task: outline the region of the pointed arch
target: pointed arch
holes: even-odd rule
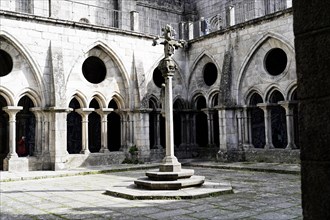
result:
[[[219,68],[219,66],[215,58],[210,54],[206,51],[203,51],[195,60],[192,65],[189,69],[188,85],[190,88],[191,84],[192,83],[190,83],[192,79],[195,74],[196,70],[196,67],[197,69],[199,65],[202,70],[206,64],[210,62],[211,63],[213,63],[216,67],[218,71],[218,74],[221,73],[221,68]]]
[[[150,68],[146,73],[146,81],[149,82],[153,81],[153,75],[154,71],[158,66],[160,62],[164,57],[163,55],[156,60],[156,61]],[[180,78],[182,82],[182,84],[187,90],[187,86],[184,79],[185,79],[182,74],[184,72],[181,68],[177,61],[174,58],[173,60],[175,64],[177,69],[176,68],[176,73],[178,73],[178,78]]]
[[[117,53],[103,41],[98,40],[84,49],[82,55],[79,56],[74,62],[68,76],[66,80],[66,88],[69,81],[70,77],[74,70],[77,66],[80,61],[81,61],[87,56],[88,52],[96,48],[100,49],[101,50],[110,57],[118,68],[121,75],[123,79],[125,90],[127,90],[128,89],[130,85],[129,80],[129,76],[128,72],[125,67],[125,66]]]
[[[158,109],[156,108],[161,108],[161,103],[159,99],[154,95],[152,94],[153,95],[149,95],[147,101],[148,99],[149,106],[147,107],[152,108]],[[152,106],[149,105],[152,104]]]
[[[239,91],[244,78],[245,72],[246,74],[246,69],[251,60],[260,47],[267,41],[272,38],[281,42],[288,47],[291,52],[294,53],[294,47],[290,41],[288,39],[281,35],[273,32],[267,32],[254,43],[248,51],[249,51],[245,57],[239,70],[238,83],[236,89],[237,94],[236,95],[237,103],[239,103],[241,93]]]
[[[219,101],[219,96],[220,94],[219,90],[215,89],[211,91],[208,97],[207,106],[210,106],[208,107],[212,108],[220,104]]]
[[[17,102],[18,104],[19,100],[25,96],[28,96],[26,97],[30,98],[34,105],[34,107],[39,106],[41,106],[41,100],[38,93],[35,91],[31,89],[26,88],[26,90],[25,88],[17,98]]]
[[[102,93],[96,92],[92,95],[92,99],[90,100],[94,99],[97,100],[98,104],[99,103],[100,108],[105,108],[106,106],[106,100],[105,102],[106,98],[101,94]]]
[[[200,61],[206,57],[210,60],[217,65],[216,59],[207,51],[203,50],[205,51],[203,51],[197,56],[189,69],[189,72],[193,72]]]
[[[87,98],[81,91],[77,90],[77,92],[76,90],[72,96],[71,95],[67,103],[68,106],[69,104],[73,98],[76,98],[79,103],[81,108],[86,108],[87,106]]]
[[[294,97],[293,97],[295,94],[297,90],[297,84],[298,83],[294,82],[288,86],[286,97],[286,100],[294,100]]]
[[[196,106],[195,105],[198,98],[203,97],[206,101],[206,97],[205,99],[206,95],[205,92],[202,90],[198,90],[194,92],[190,99],[190,104],[191,108],[195,109]]]
[[[185,104],[184,99],[180,96],[176,96],[173,101],[173,106],[174,106],[176,102],[177,104],[179,109],[181,110],[185,108]]]
[[[8,106],[13,106],[14,104],[14,98],[13,100],[14,95],[8,90],[5,88],[1,86],[0,87],[0,96],[2,96],[6,101]]]
[[[285,100],[285,95],[284,97],[283,93],[280,88],[276,85],[273,84],[269,86],[265,91],[265,96],[264,98],[265,102],[269,103],[270,101],[270,99],[272,95],[275,91],[278,91],[283,97]]]
[[[115,63],[119,69],[122,76],[124,80],[125,89],[128,89],[130,85],[129,80],[129,75],[122,60],[119,56],[117,52],[115,52],[113,48],[109,47],[108,44],[100,40],[98,40],[92,44],[87,48],[84,51],[84,55],[88,53],[90,51],[95,48],[99,48],[112,58]]]
[[[125,103],[123,97],[119,94],[117,93],[113,95],[111,100],[109,100],[109,105],[112,100],[116,102],[118,109],[125,109]]]
[[[37,85],[40,91],[42,99],[39,100],[45,102],[42,104],[46,104],[46,97],[43,91],[45,91],[45,87],[44,83],[42,79],[40,66],[37,63],[32,57],[31,52],[22,44],[21,44],[19,40],[9,33],[5,31],[0,29],[0,41],[2,37],[5,41],[6,41],[18,51],[23,57],[27,62],[27,63],[31,69],[33,75],[37,83]],[[41,101],[40,104],[41,106]]]
[[[249,89],[247,93],[246,93],[244,97],[245,105],[250,105],[251,100],[252,96],[256,94],[260,96],[262,100],[262,102],[266,102],[265,101],[262,97],[263,97],[262,93],[259,89],[255,88],[250,88],[252,89]]]

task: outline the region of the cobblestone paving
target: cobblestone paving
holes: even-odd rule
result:
[[[194,168],[196,175],[204,175],[208,181],[216,182],[225,181],[230,182],[234,188],[234,194],[193,200],[129,200],[108,196],[103,194],[108,188],[119,186],[121,182],[131,181],[135,178],[143,176],[145,171],[132,171],[91,175],[86,175],[33,180],[6,182],[1,182],[1,194],[0,203],[1,219],[110,219],[132,219],[136,220],[155,219],[174,219],[178,220],[193,219],[267,219],[273,220],[286,219],[302,219],[300,184],[300,176],[291,174],[281,174],[261,172],[213,169],[209,168]]]

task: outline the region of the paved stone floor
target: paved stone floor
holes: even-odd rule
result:
[[[234,189],[235,194],[223,195],[215,197],[191,200],[128,200],[102,194],[109,188],[118,186],[124,182],[130,182],[139,177],[144,176],[145,170],[134,170],[122,172],[57,177],[42,179],[18,181],[0,182],[1,186],[0,205],[1,219],[117,219],[175,219],[179,220],[188,219],[269,219],[273,220],[284,219],[302,219],[300,184],[300,176],[296,174],[286,174],[240,170],[194,167],[196,175],[204,175],[207,181],[217,182],[224,181],[230,181]]]

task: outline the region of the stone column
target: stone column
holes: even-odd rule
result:
[[[294,121],[293,109],[294,105],[297,105],[297,102],[291,101],[282,101],[278,103],[285,109],[286,113],[286,119],[287,135],[288,145],[287,143],[286,149],[297,149],[297,146],[295,145],[294,138],[294,124],[293,119]]]
[[[249,109],[249,107],[247,106],[243,106],[243,130],[244,128],[243,137],[243,147],[246,149],[253,148],[253,145],[251,143],[252,140],[251,135],[251,118],[248,111]]]
[[[128,133],[129,146],[133,145],[135,141],[135,135],[134,137],[135,132],[134,131],[135,127],[134,120],[134,113],[130,112],[128,115],[128,129],[129,135]]]
[[[242,123],[243,119],[243,111],[242,109],[238,109],[237,114],[237,119],[238,135],[238,145],[239,149],[242,149],[243,145],[243,121]]]
[[[36,124],[35,141],[35,151],[33,152],[34,156],[40,156],[42,153],[43,144],[42,141],[42,131],[44,130],[43,127],[43,112],[42,108],[38,107],[37,107],[30,108],[30,111],[33,112],[36,118]]]
[[[4,171],[27,171],[29,167],[26,167],[23,163],[23,167],[20,163],[18,156],[16,152],[16,114],[24,108],[20,106],[16,107],[17,106],[7,106],[2,109],[9,115],[9,152],[7,156],[4,160],[3,163],[3,167]]]
[[[273,149],[274,147],[272,141],[272,137],[271,120],[271,109],[272,105],[267,103],[261,103],[256,105],[264,111],[265,129],[265,149]]]
[[[187,139],[186,126],[188,126],[186,119],[186,113],[184,112],[182,112],[181,116],[180,114],[181,124],[181,142],[180,146],[182,146],[186,147],[186,143],[187,143],[186,141]]]
[[[190,137],[190,141],[191,141],[190,143],[194,148],[197,147],[196,132],[196,117],[197,113],[196,112],[192,112],[190,116],[191,133],[193,135],[189,135]]]
[[[7,156],[8,159],[18,157],[17,153],[16,152],[16,114],[24,108],[20,106],[17,107],[13,106],[6,106],[8,107],[4,107],[3,110],[4,111],[9,115],[9,152]]]
[[[125,117],[124,113],[119,111],[118,108],[116,111],[115,109],[116,115],[117,113],[120,117],[120,131],[121,129],[120,137],[120,141],[121,145],[119,149],[120,150],[118,151],[123,150],[123,145],[125,145],[126,135],[127,128],[126,127],[127,122],[124,117]]]
[[[154,124],[155,122],[154,127],[154,135],[155,141],[154,139],[155,145],[155,147],[158,149],[162,149],[161,142],[160,125],[160,120],[161,114],[160,112],[156,112],[158,113],[153,117],[155,117],[154,120]]]
[[[50,127],[51,131],[50,136],[50,143],[49,141],[50,149],[50,156],[54,163],[54,170],[63,170],[67,169],[66,165],[68,153],[67,150],[67,114],[73,109],[67,108],[50,107],[49,109],[51,117],[51,123]]]
[[[202,109],[203,112],[207,115],[208,129],[208,144],[210,147],[214,147],[215,146],[214,141],[214,123],[213,118],[214,110],[206,109]]]
[[[97,109],[96,112],[97,113],[100,115],[101,119],[101,147],[100,152],[103,153],[110,153],[109,149],[108,148],[108,130],[107,122],[108,124],[107,118],[108,114],[112,112],[114,110],[111,108],[99,108],[101,109]]]
[[[42,137],[43,147],[42,152],[42,169],[44,170],[48,170],[52,168],[52,163],[50,153],[50,133],[51,127],[50,118],[51,116],[49,112],[44,112],[43,131],[44,132]]]
[[[89,148],[88,137],[88,115],[94,111],[94,108],[82,108],[74,110],[81,115],[82,119],[82,148],[81,153],[84,154],[90,154]]]
[[[159,166],[161,172],[181,172],[181,165],[178,161],[174,154],[174,145],[173,112],[173,101],[172,82],[173,76],[175,72],[175,65],[174,61],[170,58],[165,58],[160,62],[159,67],[165,80],[165,110],[166,132],[166,155],[163,160],[163,164]]]
[[[190,132],[191,127],[190,120],[190,115],[189,111],[184,111],[183,119],[182,130],[183,138],[182,142],[187,149],[187,146],[190,146],[191,139],[190,136],[191,130]]]

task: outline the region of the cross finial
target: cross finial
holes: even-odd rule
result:
[[[165,58],[169,58],[174,54],[175,50],[176,49],[181,48],[184,46],[185,42],[184,40],[175,40],[174,37],[176,33],[173,27],[167,24],[164,28],[162,28],[164,40],[163,42],[159,42],[159,36],[153,39],[153,44],[151,45],[155,46],[158,44],[163,44],[164,46],[164,50]]]

